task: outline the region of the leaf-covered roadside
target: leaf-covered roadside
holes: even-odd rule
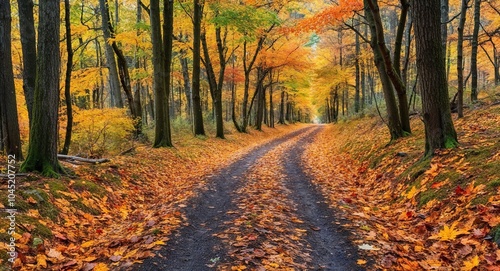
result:
[[[303,157],[304,164],[324,193],[330,200],[331,205],[344,210],[344,215],[352,221],[345,226],[355,231],[359,249],[370,251],[377,259],[376,270],[500,270],[500,251],[497,244],[500,240],[500,128],[500,109],[498,105],[468,111],[465,118],[455,121],[461,144],[458,149],[441,151],[430,160],[421,160],[424,141],[422,122],[417,118],[413,120],[414,135],[386,146],[386,134],[382,123],[373,119],[362,119],[331,126],[318,136],[315,143],[308,149]]]
[[[22,270],[106,270],[129,266],[153,255],[153,251],[168,242],[168,234],[183,223],[183,203],[194,195],[199,187],[203,186],[205,181],[204,176],[210,174],[248,152],[254,147],[303,127],[299,125],[291,125],[249,134],[238,134],[228,135],[228,140],[191,138],[176,142],[176,148],[168,149],[153,149],[147,146],[138,146],[131,155],[113,157],[111,163],[94,166],[66,164],[77,176],[73,178],[49,179],[33,175],[18,180],[16,205],[19,210],[17,215],[16,250],[20,253],[13,267]],[[7,261],[7,221],[3,218],[0,223],[0,234],[3,241],[0,245],[1,260],[0,265],[7,268],[12,264]],[[7,195],[0,195],[6,205]]]

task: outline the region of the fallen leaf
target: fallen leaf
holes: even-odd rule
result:
[[[479,261],[480,263],[479,257],[476,255],[471,259],[467,261],[464,261],[464,266],[462,268],[463,271],[470,271],[476,267],[479,266]]]
[[[94,267],[93,271],[107,271],[109,270],[108,266],[104,263],[99,263]]]
[[[110,260],[114,262],[117,262],[123,257],[119,255],[114,255],[110,257]]]
[[[46,255],[40,254],[39,253],[36,257],[37,263],[37,268],[47,268],[47,259]]]
[[[358,265],[364,265],[368,262],[366,260],[362,259],[358,259],[357,262]]]
[[[456,229],[456,227],[457,221],[450,226],[446,225],[445,224],[442,230],[436,235],[429,237],[429,239],[438,239],[441,241],[450,241],[455,240],[457,236],[465,234],[469,234],[467,230],[460,230]]]
[[[88,241],[81,244],[82,249],[83,248],[87,248],[93,246],[95,241],[91,241],[93,240],[89,241]]]
[[[407,193],[406,197],[408,198],[406,199],[411,199],[415,197],[415,195],[419,192],[416,187],[417,186],[413,186],[411,190]]]
[[[58,251],[52,248],[45,254],[50,258],[55,258],[60,260],[64,259],[64,257],[61,252]]]
[[[368,251],[375,250],[380,250],[380,249],[368,244],[361,244],[363,245],[359,245],[358,248],[362,250],[370,250]]]

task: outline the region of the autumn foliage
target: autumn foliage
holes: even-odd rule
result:
[[[498,165],[500,146],[497,139],[499,135],[498,124],[500,113],[498,106],[467,112],[470,116],[456,122],[462,146],[455,150],[440,151],[432,160],[421,160],[422,126],[417,118],[411,122],[416,128],[415,135],[388,146],[377,137],[385,137],[383,129],[377,121],[356,120],[326,129],[303,157],[305,164],[332,205],[344,210],[344,214],[351,222],[344,225],[356,232],[354,243],[376,258],[375,270],[432,270],[443,268],[454,270],[498,270],[500,255],[498,230],[500,209]]]

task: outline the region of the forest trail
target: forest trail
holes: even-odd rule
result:
[[[309,177],[302,171],[300,163],[305,146],[313,141],[315,135],[322,130],[324,126],[310,126],[263,145],[209,177],[208,185],[197,197],[188,202],[184,208],[186,220],[183,226],[173,234],[167,245],[156,253],[156,257],[148,259],[140,266],[136,266],[133,270],[243,270],[247,268],[255,270],[363,270],[356,264],[357,250],[348,239],[349,234],[339,225],[334,211],[330,209],[321,195],[311,183]]]

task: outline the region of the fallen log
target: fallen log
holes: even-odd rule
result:
[[[110,160],[106,158],[96,159],[92,159],[75,156],[71,156],[67,155],[58,154],[58,158],[62,160],[70,160],[75,161],[88,163],[95,164],[99,164],[109,162]]]

